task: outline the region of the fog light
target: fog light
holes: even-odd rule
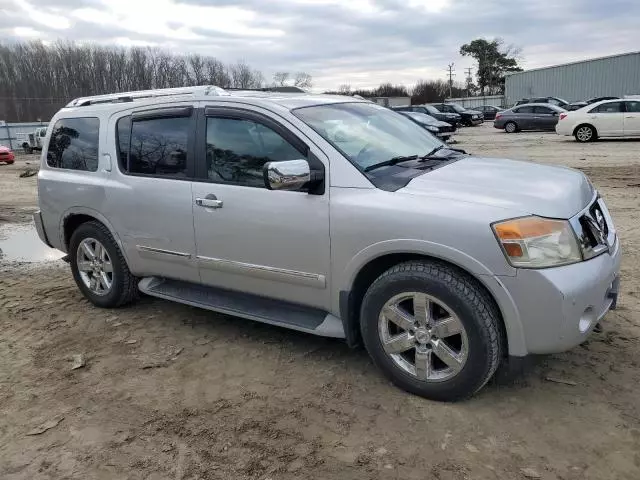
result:
[[[593,307],[588,307],[584,312],[580,319],[579,324],[579,332],[584,333],[588,331],[595,321],[596,319],[595,313]]]

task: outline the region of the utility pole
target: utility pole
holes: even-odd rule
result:
[[[447,70],[448,68],[449,84],[449,98],[452,98],[453,78],[455,76],[454,69],[454,63],[452,63],[448,65]]]
[[[470,87],[473,81],[472,76],[472,68],[470,67],[466,69],[465,70],[466,74],[467,74],[466,78],[467,88],[467,94],[469,98],[471,96]]]

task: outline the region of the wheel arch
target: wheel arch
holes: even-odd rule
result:
[[[347,341],[351,347],[361,344],[360,327],[360,309],[364,295],[372,283],[386,270],[397,264],[413,260],[437,261],[452,266],[475,280],[496,304],[501,315],[501,326],[510,355],[523,356],[527,354],[524,332],[518,311],[511,296],[502,282],[484,265],[460,251],[440,245],[435,248],[402,247],[402,241],[397,247],[386,251],[379,251],[363,259],[354,267],[354,263],[364,252],[360,252],[347,266],[347,280],[339,292],[339,311],[343,324]],[[421,241],[420,243],[429,244],[429,242]],[[373,246],[364,250],[370,250]]]
[[[64,247],[64,251],[68,253],[69,242],[73,233],[78,227],[84,223],[92,221],[96,221],[102,224],[108,229],[121,251],[127,263],[129,263],[125,250],[120,239],[112,225],[104,215],[97,211],[86,207],[72,207],[66,211],[61,217],[59,230],[60,234],[60,244]]]

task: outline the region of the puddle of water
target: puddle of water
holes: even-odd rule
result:
[[[48,262],[54,261],[61,258],[65,255],[58,250],[50,248],[41,241],[33,223],[29,224],[0,224],[0,263],[5,262],[25,262],[29,263]]]

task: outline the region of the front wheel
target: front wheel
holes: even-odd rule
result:
[[[589,125],[583,125],[576,129],[574,136],[578,142],[584,143],[592,141],[596,139],[596,133],[594,128]]]
[[[471,396],[486,384],[495,372],[502,357],[503,343],[498,310],[493,301],[476,281],[457,268],[438,262],[416,261],[397,265],[384,273],[371,286],[364,297],[361,312],[361,329],[364,343],[374,362],[394,384],[410,392],[433,400],[454,401]]]
[[[74,279],[84,296],[94,305],[105,308],[117,307],[131,302],[137,297],[138,291],[135,277],[130,273],[128,266],[120,249],[108,229],[102,224],[98,222],[88,222],[80,225],[72,234],[69,246],[70,263]]]

